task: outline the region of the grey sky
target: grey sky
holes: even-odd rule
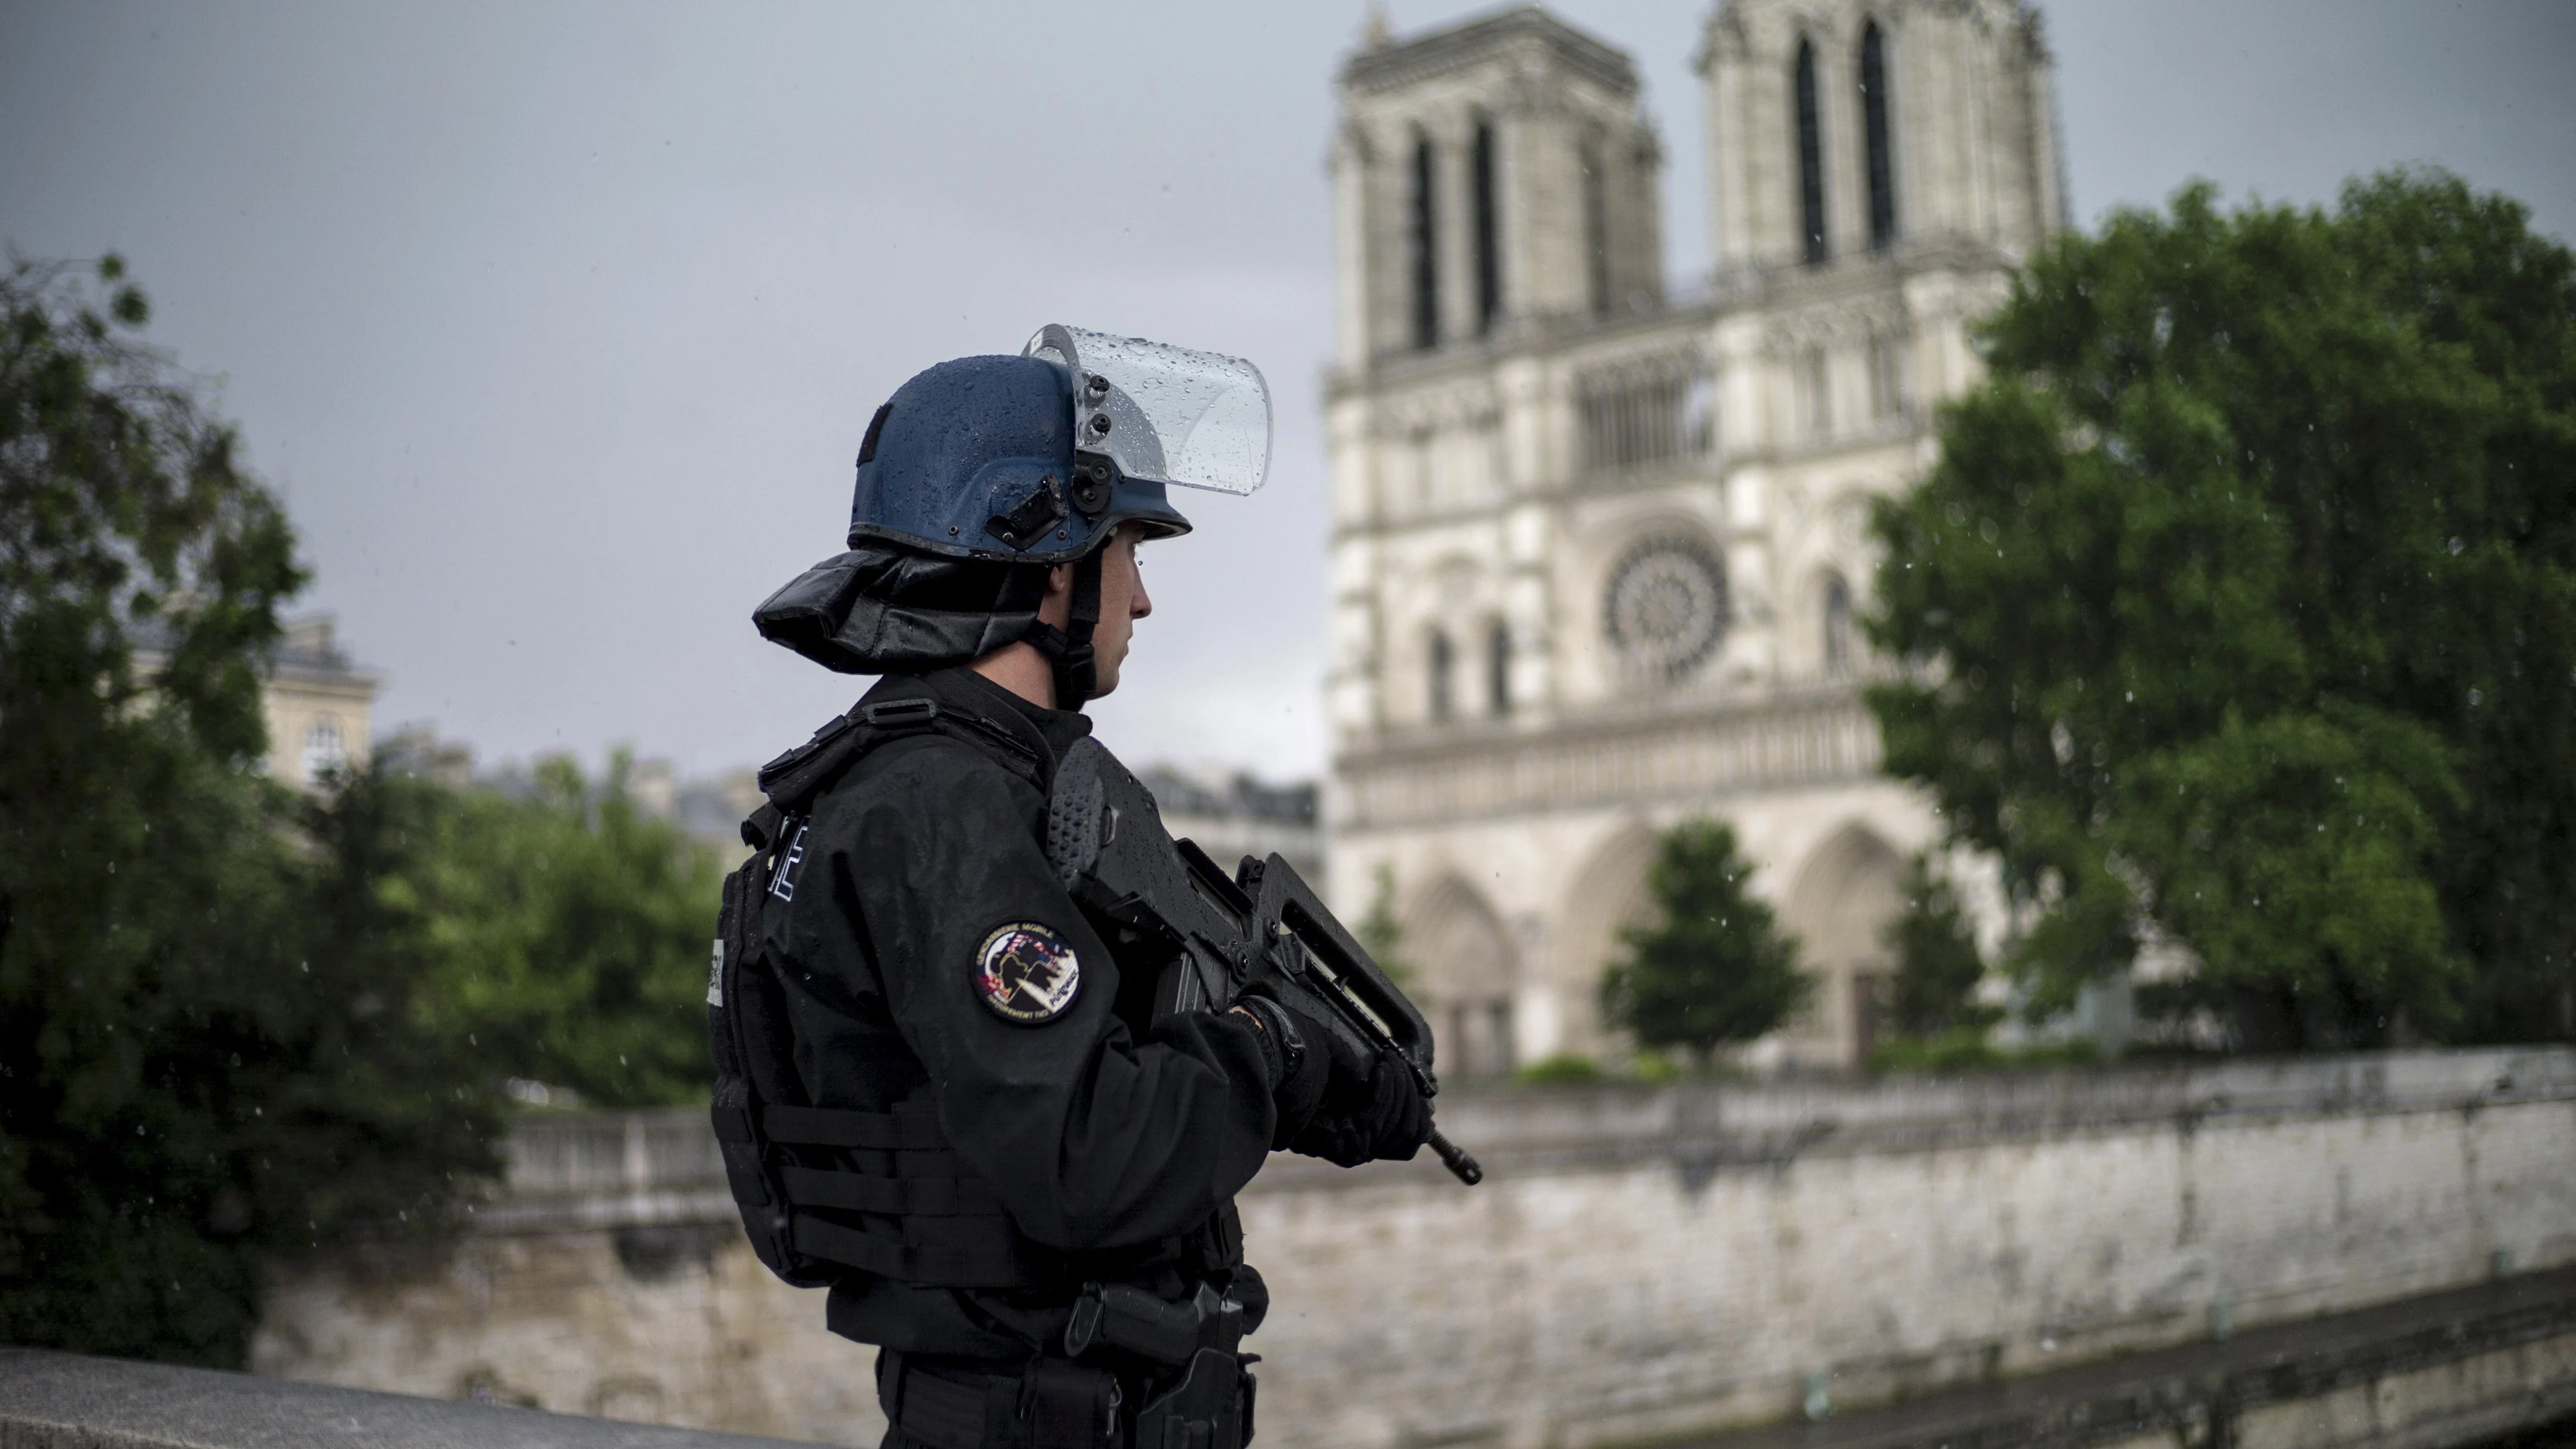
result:
[[[1248,500],[1187,495],[1199,534],[1148,552],[1156,602],[1126,689],[1095,707],[1106,739],[1130,756],[1247,764],[1272,777],[1320,768],[1324,511],[1315,383],[1331,347],[1325,152],[1334,68],[1360,28],[1361,5],[100,5],[0,4],[0,236],[26,256],[126,255],[156,300],[155,338],[221,385],[257,465],[285,491],[318,578],[303,606],[335,610],[355,652],[388,675],[381,719],[428,722],[493,759],[627,742],[697,773],[757,762],[846,704],[855,686],[757,641],[746,613],[769,588],[839,547],[857,438],[875,404],[919,366],[972,351],[1012,351],[1039,322],[1063,321],[1251,355],[1272,378],[1281,429],[1271,487]],[[2062,0],[2048,7],[2076,215],[2161,200],[2192,174],[2276,200],[2325,201],[2348,174],[2432,160],[2524,200],[2555,235],[2576,231],[2576,5]],[[1558,5],[1557,12],[1638,56],[1667,139],[1667,257],[1685,280],[1708,261],[1698,89],[1688,67],[1707,0]],[[1471,12],[1405,0],[1390,15],[1406,33]]]

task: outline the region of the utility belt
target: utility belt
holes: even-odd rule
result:
[[[1130,1286],[1087,1284],[1074,1309],[1061,1356],[1051,1353],[1019,1366],[880,1350],[877,1366],[878,1395],[890,1421],[907,1437],[938,1449],[1240,1449],[1252,1439],[1255,1381],[1247,1369],[1258,1357],[1234,1352],[1243,1332],[1243,1307],[1203,1284],[1191,1301],[1172,1305]]]

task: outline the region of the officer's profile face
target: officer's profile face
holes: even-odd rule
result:
[[[1152,605],[1141,576],[1138,551],[1144,536],[1140,524],[1123,524],[1104,554],[1101,583],[1101,618],[1095,630],[1097,694],[1105,695],[1114,690],[1133,635],[1134,621],[1150,614]]]

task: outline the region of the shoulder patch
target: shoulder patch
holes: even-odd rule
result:
[[[1019,1024],[1034,1025],[1052,1021],[1069,1010],[1079,990],[1082,969],[1072,945],[1053,929],[1038,922],[1020,921],[999,926],[985,936],[974,961],[975,986],[979,999],[1000,1017]]]

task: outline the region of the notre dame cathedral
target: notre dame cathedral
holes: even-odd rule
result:
[[[2001,300],[2013,269],[2065,216],[2049,62],[2037,15],[2019,0],[1719,0],[1700,46],[1715,266],[1701,290],[1669,296],[1662,266],[1661,152],[1630,57],[1531,6],[1407,39],[1374,34],[1343,68],[1333,153],[1338,351],[1325,402],[1333,493],[1330,860],[1333,898],[1355,912],[1387,888],[1449,1074],[1488,1075],[1556,1053],[1605,1051],[1595,989],[1623,925],[1640,917],[1657,833],[1692,816],[1730,821],[1820,987],[1806,1016],[1758,1050],[1773,1062],[1848,1065],[1868,1050],[1906,858],[1940,838],[1926,799],[1878,773],[1878,737],[1858,690],[1878,669],[1852,622],[1870,590],[1869,500],[1917,479],[1933,458],[1930,407],[1977,377],[1966,324]]]

